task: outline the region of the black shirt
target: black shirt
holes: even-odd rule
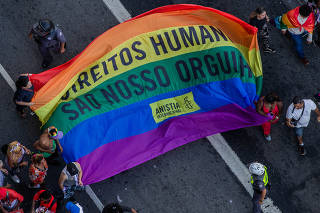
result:
[[[14,99],[15,103],[16,101],[21,102],[19,101],[26,102],[30,102],[34,94],[34,90],[33,85],[32,87],[27,89],[19,88],[17,90],[14,95]]]
[[[253,200],[256,201],[260,200],[262,191],[266,189],[265,185],[264,187],[264,182],[259,180],[255,180],[257,181],[253,181],[255,182],[252,184],[254,192],[253,196]]]
[[[256,29],[257,27],[259,31],[262,30],[263,30],[267,27],[267,23],[266,18],[262,19],[263,20],[258,20],[257,17],[253,17],[255,18],[251,18],[249,22],[249,24],[256,27]]]

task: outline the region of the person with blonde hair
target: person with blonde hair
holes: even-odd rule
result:
[[[12,180],[16,183],[20,183],[20,179],[18,177],[16,173],[18,173],[20,169],[20,167],[28,166],[28,155],[32,154],[31,153],[30,150],[17,141],[14,141],[10,143],[3,146],[2,147],[2,151],[5,155],[5,159],[4,160],[5,166]]]

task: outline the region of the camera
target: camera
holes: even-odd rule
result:
[[[298,122],[298,120],[294,119],[293,117],[290,122],[291,125],[296,126],[297,126]]]

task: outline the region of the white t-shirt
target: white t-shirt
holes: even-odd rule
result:
[[[303,99],[304,103],[304,112],[303,109],[302,108],[300,109],[296,109],[296,107],[293,111],[293,103],[291,103],[287,110],[286,117],[287,119],[291,119],[293,118],[297,120],[300,119],[297,124],[296,128],[303,127],[307,127],[310,120],[311,111],[316,109],[317,108],[315,103],[312,100],[308,99]],[[300,117],[302,112],[303,110],[303,113],[302,117],[301,118]]]

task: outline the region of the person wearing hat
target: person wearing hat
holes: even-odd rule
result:
[[[30,39],[34,38],[35,41],[38,45],[39,50],[43,58],[42,66],[43,68],[47,68],[51,63],[53,59],[52,54],[51,56],[51,51],[57,54],[61,54],[65,52],[66,42],[66,40],[64,34],[63,34],[61,29],[54,25],[52,21],[48,19],[42,19],[33,25],[33,26],[29,34]]]
[[[54,163],[58,157],[59,156],[58,152],[60,151],[62,154],[63,150],[59,140],[63,137],[63,132],[58,130],[56,127],[52,126],[48,128],[41,134],[41,135],[39,139],[33,145],[33,147],[39,151],[39,153],[43,155],[49,163]]]
[[[14,94],[13,100],[16,105],[16,109],[22,118],[25,118],[26,116],[26,112],[27,108],[35,104],[32,102],[31,101],[34,95],[34,89],[32,84],[29,78],[32,74],[20,74],[19,78],[18,79],[15,83],[17,89]]]
[[[251,175],[251,182],[253,190],[254,191],[252,200],[253,204],[253,213],[262,213],[261,206],[265,198],[267,191],[267,185],[269,184],[269,180],[267,172],[267,168],[263,164],[256,162],[254,162],[249,165],[249,171]]]
[[[85,190],[85,189],[82,182],[82,170],[80,164],[76,162],[70,162],[65,166],[60,175],[60,177],[58,183],[59,187],[62,191],[64,195],[64,199],[68,199],[74,196],[75,191],[81,191]]]
[[[317,119],[319,123],[320,121],[320,112],[315,103],[310,99],[302,99],[301,97],[295,96],[287,110],[286,119],[286,123],[288,127],[293,128],[297,137],[298,141],[298,150],[301,156],[306,154],[306,150],[304,146],[303,137],[302,139],[303,134],[303,130],[308,126],[310,120],[311,112],[311,111],[315,111],[317,115]]]
[[[121,213],[126,212],[137,213],[137,211],[133,208],[131,208],[119,205],[118,203],[111,203],[107,205],[106,205],[103,210],[102,213]]]

